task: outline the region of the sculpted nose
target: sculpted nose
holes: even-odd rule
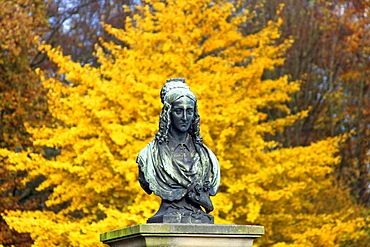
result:
[[[182,120],[185,121],[187,120],[187,116],[185,115],[187,115],[185,111],[182,113]]]

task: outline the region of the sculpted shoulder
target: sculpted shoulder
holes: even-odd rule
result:
[[[139,153],[137,157],[136,161],[139,165],[141,167],[146,164],[146,163],[150,157],[153,153],[153,149],[154,143],[156,141],[152,140],[154,141],[149,142]]]

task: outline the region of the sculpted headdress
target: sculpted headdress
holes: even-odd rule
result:
[[[161,93],[160,91],[161,102],[166,105],[167,104],[171,104],[175,101],[183,96],[186,96],[195,102],[196,102],[196,97],[185,82],[185,78],[173,78],[166,80],[166,84],[162,87]]]

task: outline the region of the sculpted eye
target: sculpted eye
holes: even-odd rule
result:
[[[191,115],[195,112],[194,111],[193,109],[189,109],[188,111],[187,109],[187,114],[190,115]]]
[[[181,114],[182,111],[179,109],[177,109],[173,111],[178,115]]]

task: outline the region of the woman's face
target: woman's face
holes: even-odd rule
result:
[[[182,97],[177,100],[173,102],[171,109],[171,125],[176,131],[183,132],[187,132],[191,125],[194,117],[195,106],[195,102],[189,98],[187,97]]]

